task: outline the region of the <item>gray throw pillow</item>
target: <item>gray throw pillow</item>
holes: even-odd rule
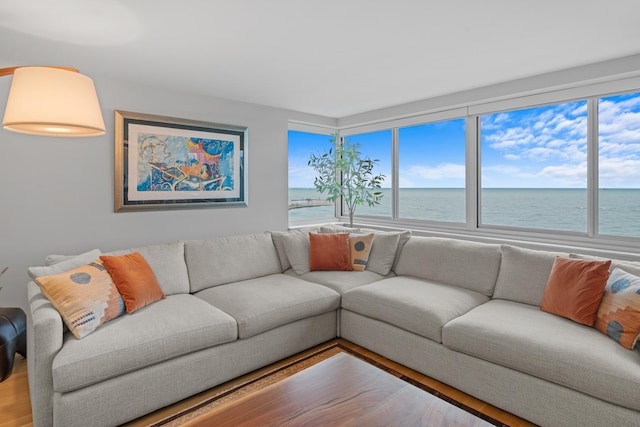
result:
[[[293,230],[286,234],[282,239],[282,244],[291,267],[297,275],[301,275],[310,272],[310,254],[309,231],[305,229],[306,230]]]

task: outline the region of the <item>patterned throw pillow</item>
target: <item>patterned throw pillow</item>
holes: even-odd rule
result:
[[[123,314],[125,308],[123,300],[100,259],[88,264],[63,273],[39,277],[35,279],[44,294],[58,311],[69,329],[78,340],[91,333],[102,324]]]
[[[165,298],[165,296],[158,282],[154,273],[144,257],[138,252],[118,256],[102,256],[100,257],[113,280],[124,301],[127,313],[129,314],[147,305]]]
[[[631,350],[635,347],[640,335],[640,277],[631,274],[616,267],[612,272],[607,283],[602,301],[597,314],[595,326],[597,330],[607,335],[626,348]]]
[[[364,235],[358,234],[350,234],[349,241],[350,239],[350,252],[352,268],[355,271],[364,271],[366,267],[374,238],[374,233]]]

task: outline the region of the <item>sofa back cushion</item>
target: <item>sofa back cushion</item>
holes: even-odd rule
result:
[[[185,261],[184,246],[183,240],[169,243],[115,251],[103,255],[122,255],[137,252],[141,254],[147,262],[154,274],[161,289],[165,295],[184,294],[189,293],[189,277]]]
[[[556,256],[567,256],[567,254],[529,249],[506,245],[502,245],[502,260],[493,298],[514,301],[540,307],[549,277]]]
[[[90,263],[95,260],[101,255],[101,251],[98,249],[94,249],[87,252],[73,256],[58,256],[53,261],[48,257],[46,266],[36,266],[28,268],[28,275],[33,280],[38,277],[59,274]]]
[[[416,277],[440,283],[457,286],[478,292],[487,296],[492,295],[500,267],[501,259],[500,245],[489,244],[445,238],[413,236],[406,243],[400,254],[395,270],[396,274]]]
[[[616,268],[622,269],[624,271],[633,275],[640,276],[640,262],[634,261],[611,259],[612,263],[610,269],[611,273]],[[610,258],[595,256],[580,254],[571,253],[568,257],[576,259],[595,260],[601,260],[605,261],[610,259]]]
[[[320,232],[320,227],[308,227],[287,231],[273,231],[269,232],[276,248],[281,265],[282,273],[292,267],[298,276],[309,271],[309,255],[310,257],[308,234],[310,232]],[[292,255],[291,260],[287,254],[286,247],[289,247],[289,251]]]
[[[279,258],[271,237],[268,233],[258,233],[260,234],[219,237],[208,240],[190,241],[185,242],[185,256],[190,282],[190,288],[192,293],[212,287],[238,281],[246,280],[282,272]]]

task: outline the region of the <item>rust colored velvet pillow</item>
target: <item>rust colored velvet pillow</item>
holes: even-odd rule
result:
[[[330,270],[339,271],[351,271],[352,269],[350,254],[350,246],[349,233],[341,233],[323,234],[309,233],[310,253],[310,271]]]
[[[112,278],[125,303],[126,312],[130,314],[139,309],[154,302],[166,298],[158,283],[155,275],[145,259],[140,253],[136,252],[120,256],[99,256],[105,267]]]
[[[556,257],[546,287],[541,306],[541,310],[570,319],[576,322],[590,326],[593,326],[609,275],[610,261],[599,261],[575,259]]]

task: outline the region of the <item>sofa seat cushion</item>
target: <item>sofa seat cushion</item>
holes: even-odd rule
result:
[[[368,317],[388,323],[440,343],[442,339],[442,327],[451,320],[486,302],[489,298],[477,292],[462,288],[427,281],[410,277],[398,276],[367,285],[355,288],[345,293],[342,300],[342,307],[346,309]]]
[[[317,271],[305,273],[299,277],[305,280],[324,285],[334,290],[342,295],[347,291],[353,288],[378,281],[383,279],[386,277],[370,271]]]
[[[326,287],[284,274],[275,274],[254,279],[214,287],[198,292],[196,296],[229,314],[236,320],[239,338],[247,338],[286,324],[309,317],[329,312],[335,310],[339,307],[340,295],[334,291]]]
[[[523,372],[609,402],[635,410],[640,410],[640,401],[638,393],[640,389],[640,352],[627,350],[593,328],[542,311],[537,307],[505,300],[493,300],[446,324],[443,330],[443,344],[451,349]]]
[[[129,315],[125,315],[111,321],[81,340],[77,340],[70,334],[66,334],[62,348],[56,356],[52,364],[54,390],[61,393],[76,390],[117,376],[206,348],[237,340],[237,328],[235,320],[227,314],[196,297],[186,294],[179,294],[170,296]]]

